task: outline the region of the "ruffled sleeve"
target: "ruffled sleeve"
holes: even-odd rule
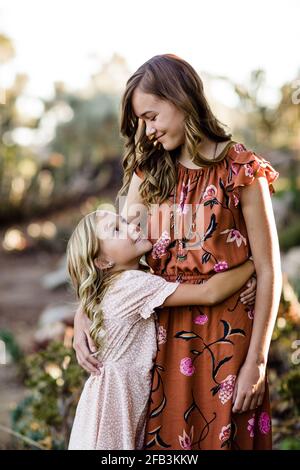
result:
[[[235,207],[239,201],[239,193],[241,187],[250,185],[256,178],[262,176],[266,178],[268,182],[271,196],[275,191],[272,183],[278,178],[279,174],[271,165],[269,161],[258,155],[254,152],[246,149],[243,144],[235,144],[228,152],[228,165],[227,179],[225,185],[227,192],[233,192],[235,200]]]
[[[153,313],[155,313],[154,309],[159,307],[163,304],[167,297],[171,295],[177,288],[180,283],[178,282],[169,282],[165,280],[161,277],[153,274],[146,274],[147,280],[144,285],[143,294],[143,300],[140,307],[140,314],[143,318],[147,319]]]
[[[173,293],[180,283],[178,282],[169,282],[159,276],[140,270],[125,270],[106,296],[106,301],[104,306],[109,313],[109,317],[116,317],[120,320],[128,320],[132,319],[135,321],[137,315],[147,319],[153,313],[155,313],[154,309],[159,307],[163,304],[167,297]]]

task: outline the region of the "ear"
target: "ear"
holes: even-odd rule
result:
[[[101,259],[103,258],[95,258],[94,261],[95,266],[100,269],[103,270],[107,268],[107,265],[110,263],[106,260]]]

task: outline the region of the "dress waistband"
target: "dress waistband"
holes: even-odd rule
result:
[[[168,281],[173,282],[180,281],[178,282],[185,281],[199,281],[203,280],[203,281],[207,280],[215,274],[213,273],[208,273],[204,274],[200,273],[197,274],[193,273],[182,273],[175,275],[177,274],[169,274],[163,273],[165,274],[159,275],[163,278]]]

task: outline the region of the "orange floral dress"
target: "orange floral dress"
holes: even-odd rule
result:
[[[232,395],[238,372],[246,357],[250,340],[255,309],[241,304],[239,296],[245,287],[214,307],[205,306],[165,307],[157,311],[157,342],[158,350],[153,370],[152,383],[145,437],[145,450],[238,450],[271,449],[272,444],[270,407],[267,378],[264,400],[260,408],[239,414],[232,413]],[[148,229],[153,248],[145,257],[154,274],[161,276],[168,281],[179,281],[183,283],[202,283],[217,272],[232,268],[246,261],[251,254],[246,227],[239,201],[240,192],[245,185],[250,185],[259,175],[268,179],[270,194],[275,192],[272,183],[279,175],[268,161],[245,148],[243,144],[230,141],[223,151],[222,159],[212,166],[189,169],[177,161],[176,210],[176,222],[186,211],[187,205],[192,206],[193,216],[195,204],[202,205],[201,215],[204,230],[199,248],[191,250],[185,248],[186,239],[175,235],[171,225],[170,233],[161,226],[158,239],[151,238],[151,213],[148,214]],[[143,179],[143,173],[137,168],[136,173]],[[174,202],[172,193],[169,198],[169,205]]]

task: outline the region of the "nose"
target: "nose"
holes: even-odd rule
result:
[[[156,131],[155,128],[151,127],[153,128],[150,128],[149,132],[147,128],[146,133],[146,134],[149,139],[151,140],[154,136]]]

